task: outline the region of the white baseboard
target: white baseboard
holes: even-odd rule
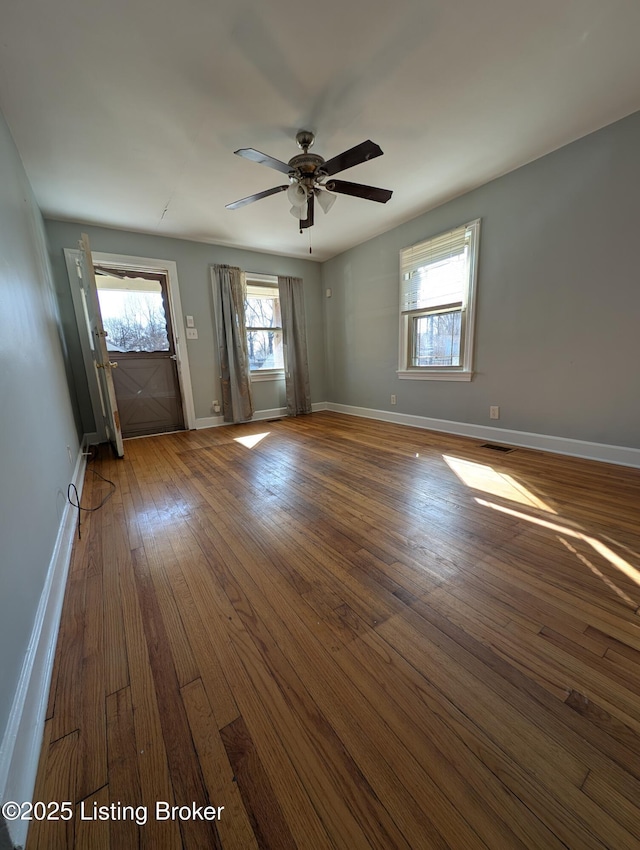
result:
[[[275,419],[283,418],[287,416],[287,411],[285,407],[277,408],[258,411],[255,411],[251,421],[257,421]]]
[[[251,422],[269,419],[283,418],[287,416],[286,408],[278,408],[255,411]],[[206,417],[196,419],[196,430],[227,425],[232,423],[226,423],[222,415]],[[327,402],[321,402],[312,404],[312,412],[327,410]]]
[[[626,466],[640,468],[640,449],[609,445],[573,439],[459,422],[333,403],[328,401],[324,409],[345,414],[400,424],[495,442]]]
[[[268,419],[282,418],[286,416],[286,408],[277,408],[258,411],[255,411],[252,419],[248,422],[253,422]],[[233,424],[225,421],[222,415],[200,418],[196,419],[196,430]]]
[[[326,410],[388,422],[506,444],[626,466],[640,468],[640,449],[603,444],[573,439],[453,421],[327,402],[322,402],[311,405],[313,412]],[[255,411],[252,421],[280,418],[286,416],[286,407],[269,410]],[[222,415],[196,419],[196,428],[201,429],[225,425]]]
[[[40,599],[29,643],[7,725],[0,749],[0,801],[28,802],[32,800],[43,734],[45,717],[61,613],[77,519],[76,510],[67,502],[63,513]],[[86,462],[84,447],[89,443],[85,440],[78,454],[72,480],[81,498]],[[28,821],[14,821],[7,824],[9,835],[16,846],[25,845]]]
[[[225,423],[222,415],[217,415],[208,417],[196,418],[195,423],[195,429],[197,430],[221,426],[229,423]]]

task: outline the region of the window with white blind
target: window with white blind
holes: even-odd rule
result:
[[[400,255],[400,351],[398,377],[407,379],[471,380],[479,229],[481,220],[475,221],[401,250]]]
[[[280,308],[278,281],[277,277],[269,275],[246,274],[246,284],[245,318],[251,380],[270,380],[284,377],[282,324]]]

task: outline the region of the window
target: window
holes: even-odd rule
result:
[[[121,353],[170,351],[170,346],[164,288],[160,278],[153,279],[149,276],[137,277],[135,272],[131,272],[131,277],[114,276],[98,270],[96,276],[96,287],[104,328],[107,332],[106,342],[108,351]]]
[[[400,253],[401,281],[399,378],[408,379],[471,380],[478,243],[480,220],[438,235],[416,245],[403,249]]]
[[[252,380],[267,380],[282,377],[284,373],[282,325],[277,277],[268,275],[246,275],[246,291],[245,314],[249,360]]]

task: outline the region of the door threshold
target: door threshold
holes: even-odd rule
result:
[[[149,434],[144,434],[126,437],[122,438],[126,441],[158,436],[165,436],[170,434],[183,433],[190,430],[186,428],[181,428],[179,429],[173,429],[169,431],[158,432],[154,432]]]

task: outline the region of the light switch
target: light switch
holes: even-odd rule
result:
[[[187,328],[186,333],[186,338],[189,339],[198,339],[198,333],[197,329],[193,328]]]
[[[194,318],[193,316],[186,315],[186,327],[191,328],[195,327]]]

